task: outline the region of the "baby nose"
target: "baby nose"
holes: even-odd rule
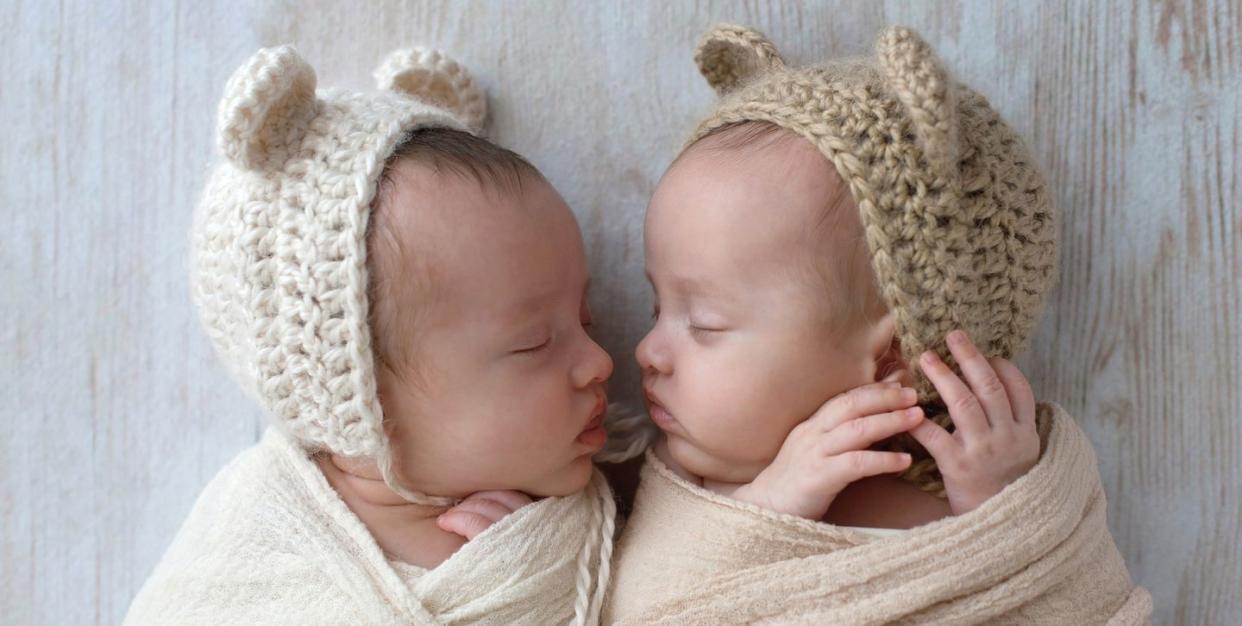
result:
[[[655,329],[652,329],[639,343],[635,351],[636,360],[644,372],[657,372],[667,374],[671,372],[671,360],[668,356],[667,351]]]
[[[607,381],[613,372],[614,362],[610,355],[598,344],[590,339],[587,355],[580,363],[575,374],[575,383],[580,387],[585,387],[589,385]]]

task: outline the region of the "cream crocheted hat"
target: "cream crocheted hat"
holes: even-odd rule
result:
[[[721,97],[713,113],[693,132],[691,143],[723,125],[746,121],[769,122],[800,135],[818,147],[846,183],[858,207],[881,296],[895,316],[904,356],[910,363],[925,350],[934,350],[955,366],[943,340],[950,329],[966,330],[986,355],[1008,358],[1024,348],[1056,271],[1056,215],[1042,177],[1023,143],[981,96],[952,78],[928,45],[912,30],[900,27],[885,29],[878,38],[875,57],[797,68],[787,67],[772,43],[758,30],[723,24],[703,35],[694,57],[703,76]],[[914,439],[905,434],[892,441],[893,447],[916,454],[907,477],[935,492],[941,489],[934,464]],[[915,373],[922,403],[941,426],[951,424],[935,390],[921,372]]]
[[[192,238],[192,293],[202,321],[219,355],[247,392],[272,414],[278,426],[306,448],[377,460],[388,484],[411,501],[445,503],[448,499],[423,496],[404,489],[392,478],[391,455],[377,395],[368,312],[367,230],[371,203],[386,161],[405,134],[418,128],[443,127],[478,133],[486,116],[486,100],[465,69],[436,50],[415,49],[392,52],[374,73],[381,91],[365,93],[331,90],[317,92],[315,71],[289,46],[258,50],[228,81],[218,112],[218,143],[224,159],[211,174],[194,219]]]

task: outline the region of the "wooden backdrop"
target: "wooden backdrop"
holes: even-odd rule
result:
[[[918,28],[962,79],[979,88],[1032,144],[1063,209],[1061,279],[1025,364],[1042,397],[1061,402],[1083,422],[1096,447],[1109,499],[1109,523],[1135,578],[1155,595],[1157,623],[1222,624],[1242,621],[1242,430],[1238,418],[1242,394],[1242,198],[1239,185],[1242,96],[1242,6],[1235,0],[1152,2],[651,2],[262,2],[258,4],[4,0],[0,4],[0,303],[0,621],[9,624],[116,624],[206,482],[234,454],[255,441],[265,421],[215,362],[187,297],[186,244],[191,210],[213,153],[214,109],[227,75],[259,46],[292,42],[317,69],[321,86],[370,87],[370,70],[393,47],[439,45],[467,64],[490,93],[494,138],[528,155],[562,191],[581,219],[597,287],[593,297],[603,341],[618,359],[614,396],[635,399],[636,370],[630,355],[648,322],[649,296],[642,275],[641,221],[647,197],[690,126],[712,99],[690,60],[694,41],[709,24],[724,20],[759,26],[795,62],[870,52],[875,33],[896,22]]]

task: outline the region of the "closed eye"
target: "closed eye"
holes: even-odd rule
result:
[[[719,320],[703,319],[695,315],[691,315],[685,320],[692,333],[717,333],[729,330],[723,320]]]
[[[551,338],[550,338],[537,345],[530,346],[525,348],[518,349],[513,351],[514,354],[530,354],[539,352],[548,347],[551,342]]]

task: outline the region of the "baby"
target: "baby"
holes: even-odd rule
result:
[[[978,554],[1003,506],[1019,507],[998,497],[1036,467],[1051,418],[1040,417],[1028,380],[1005,358],[1021,347],[1037,315],[1055,263],[1055,222],[1043,182],[1019,141],[979,96],[953,83],[924,42],[903,28],[882,35],[876,64],[854,61],[800,70],[788,70],[767,38],[749,29],[725,26],[706,35],[695,61],[723,100],[662,178],[651,200],[645,223],[646,268],[655,294],[655,325],[636,348],[649,414],[661,433],[647,458],[631,518],[621,537],[607,620],[629,623],[884,623],[901,619],[936,621],[931,608],[989,587],[976,581],[957,585],[932,573],[938,548],[952,576],[993,565]],[[1111,538],[1097,543],[1109,589],[1102,602],[1082,601],[1066,624],[1115,611],[1132,588]],[[934,547],[933,532],[958,541],[952,530],[980,544],[964,551]],[[1017,615],[1013,604],[981,602],[971,617]],[[914,575],[927,576],[925,584],[902,587]],[[1024,566],[1017,546],[1004,558]],[[1065,597],[1048,601],[1062,610]]]
[[[376,72],[382,93],[315,92],[315,73],[291,48],[262,49],[229,80],[220,109],[220,146],[227,161],[214,171],[194,220],[194,294],[205,326],[224,362],[276,420],[260,443],[229,464],[205,489],[168,551],[132,605],[127,623],[596,623],[610,563],[614,508],[610,490],[591,462],[606,440],[602,422],[612,361],[591,338],[584,247],[575,218],[553,187],[523,158],[476,136],[484,120],[484,97],[461,66],[431,50],[397,51]]]
[[[866,245],[856,206],[836,171],[810,142],[770,122],[745,122],[722,126],[691,145],[668,170],[652,197],[646,221],[646,266],[656,297],[656,324],[636,349],[651,418],[664,432],[655,452],[670,468],[710,490],[783,513],[844,524],[902,529],[973,509],[1033,466],[1039,451],[1033,395],[1026,380],[1008,360],[984,358],[961,331],[949,335],[949,346],[969,381],[968,387],[929,350],[920,364],[949,407],[958,430],[951,434],[924,416],[896,331],[895,313],[886,309],[870,272]],[[875,444],[907,430],[928,448],[944,476],[948,503],[890,475],[908,469],[911,454],[868,449]]]

